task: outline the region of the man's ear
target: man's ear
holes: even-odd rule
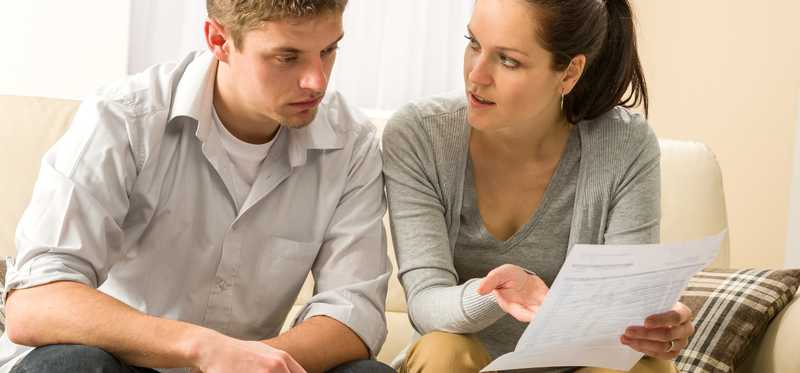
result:
[[[576,85],[585,69],[586,63],[586,59],[585,55],[574,56],[565,70],[561,83],[561,93],[565,95],[569,94]]]
[[[205,40],[209,49],[219,61],[228,63],[230,52],[232,45],[232,40],[229,40],[225,28],[215,20],[207,17],[204,26]]]

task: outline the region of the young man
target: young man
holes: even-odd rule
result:
[[[20,223],[17,236],[17,258],[7,277],[7,332],[0,343],[0,372],[153,372],[148,367],[173,372],[383,372],[391,369],[368,358],[376,354],[386,336],[384,305],[390,271],[382,222],[385,206],[377,132],[336,94],[324,95],[342,32],[342,14],[347,0],[208,0],[209,19],[204,26],[209,52],[194,53],[178,64],[161,65],[104,88],[81,106],[65,136],[45,155],[31,202]],[[315,294],[287,333],[277,335],[309,270],[316,280]]]

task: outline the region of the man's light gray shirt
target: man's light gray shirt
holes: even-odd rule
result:
[[[76,281],[96,288],[147,314],[203,325],[238,339],[259,340],[276,336],[310,270],[316,281],[314,295],[295,322],[319,315],[329,316],[349,326],[376,355],[386,336],[384,308],[390,270],[382,219],[386,209],[377,131],[370,122],[348,107],[341,96],[333,92],[324,99],[316,118],[308,127],[280,130],[246,200],[240,204],[232,195],[233,166],[211,124],[216,61],[210,53],[193,53],[177,64],[160,65],[102,89],[82,104],[67,132],[44,157],[31,202],[19,224],[16,237],[17,257],[8,272],[5,292],[60,281]],[[0,343],[1,373],[30,348],[13,345],[4,334]]]

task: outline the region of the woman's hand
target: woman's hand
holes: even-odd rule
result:
[[[692,321],[692,313],[690,309],[678,301],[671,310],[661,314],[652,315],[645,319],[644,326],[632,326],[627,328],[624,335],[620,339],[621,343],[629,346],[633,349],[659,359],[670,360],[676,357],[682,349],[688,345],[688,339],[693,335],[695,330]]]
[[[508,263],[492,270],[480,281],[478,293],[484,295],[494,293],[501,308],[518,320],[524,322],[530,322],[533,318],[541,305],[549,289],[538,276],[528,273],[520,267]]]

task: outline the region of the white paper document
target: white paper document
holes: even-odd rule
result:
[[[726,230],[719,234],[700,240],[676,244],[636,245],[577,245],[573,247],[533,321],[528,326],[513,352],[500,356],[481,371],[486,371],[565,366],[586,366],[608,368],[627,371],[644,355],[619,342],[620,337],[628,326],[642,325],[647,316],[668,311],[678,301],[681,291],[686,287],[691,276],[710,264],[717,255]]]

